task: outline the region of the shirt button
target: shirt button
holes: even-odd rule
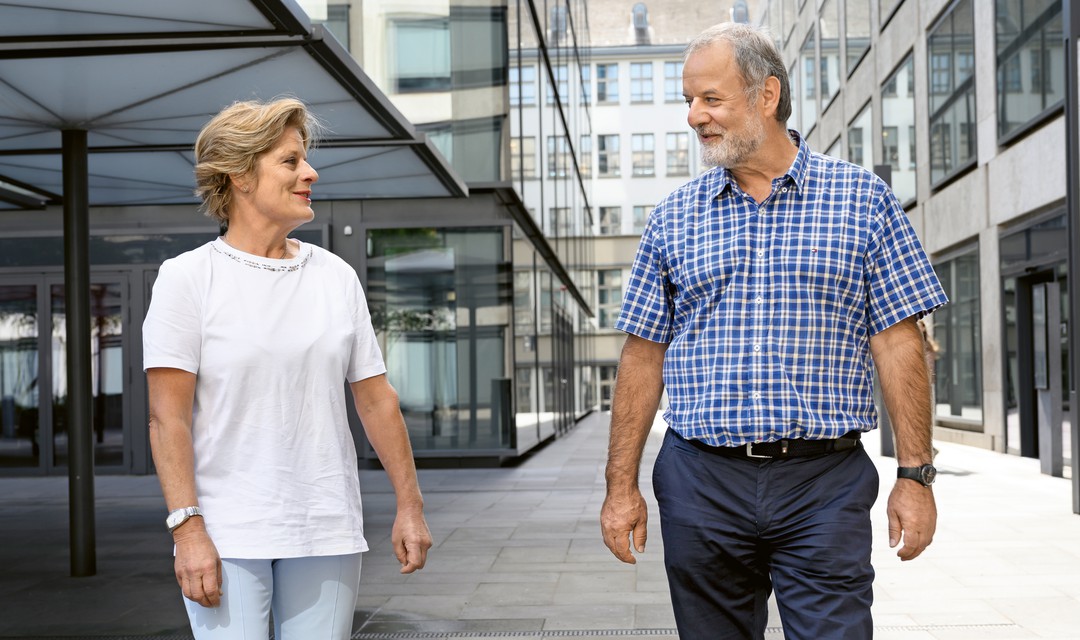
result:
[[[754,345],[753,350],[756,352],[760,352],[761,348],[761,346],[759,345]]]
[[[755,300],[755,301],[757,304],[761,304],[763,302],[763,298],[760,296],[758,296]]]
[[[760,399],[761,395],[759,392],[754,392],[752,395],[753,399]]]
[[[759,257],[763,257],[765,254],[764,250],[760,250],[756,253]]]
[[[781,189],[782,194],[783,193],[786,193],[788,190],[787,186]]]

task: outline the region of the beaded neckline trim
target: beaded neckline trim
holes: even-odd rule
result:
[[[312,255],[312,251],[309,246],[306,256],[299,263],[286,265],[271,265],[240,257],[229,252],[222,250],[215,242],[210,245],[217,252],[243,265],[256,269],[274,272],[291,272],[296,271],[304,267]]]

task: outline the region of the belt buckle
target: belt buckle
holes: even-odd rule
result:
[[[761,455],[753,453],[753,445],[756,444],[751,442],[745,445],[746,449],[746,455],[748,458],[769,459],[773,458],[773,456],[765,455]]]

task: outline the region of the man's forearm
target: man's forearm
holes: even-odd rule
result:
[[[663,360],[667,345],[629,336],[623,348],[613,398],[608,460],[606,474],[608,489],[636,489],[642,452],[657,410],[663,389],[662,374]]]
[[[932,417],[930,379],[925,352],[925,342],[914,320],[910,318],[901,322],[872,338],[871,344],[885,404],[890,416],[896,440],[896,457],[900,466],[918,466],[932,461]]]

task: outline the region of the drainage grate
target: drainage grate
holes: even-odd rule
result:
[[[436,640],[466,638],[556,638],[563,637],[586,638],[667,636],[677,637],[677,629],[626,629],[622,630],[562,630],[508,631],[408,632],[367,633],[359,630],[351,636],[351,640]],[[876,631],[909,632],[928,632],[952,630],[995,630],[1020,629],[1019,625],[1012,623],[994,623],[990,624],[943,624],[875,626]],[[192,640],[190,633],[172,633],[163,635],[83,636],[23,636],[23,640]],[[782,627],[767,627],[766,635],[782,635]],[[12,636],[0,636],[1,640]]]
[[[492,631],[422,632],[403,632],[369,633],[358,631],[352,635],[351,640],[436,640],[464,638],[554,638],[563,637],[586,638],[619,637],[664,636],[678,637],[677,629],[627,629],[625,630],[557,630],[515,631]],[[925,632],[951,630],[968,630],[1019,629],[1018,625],[1011,623],[996,623],[992,624],[948,624],[875,626],[876,631]],[[766,628],[765,635],[779,635],[784,632],[780,626]]]

